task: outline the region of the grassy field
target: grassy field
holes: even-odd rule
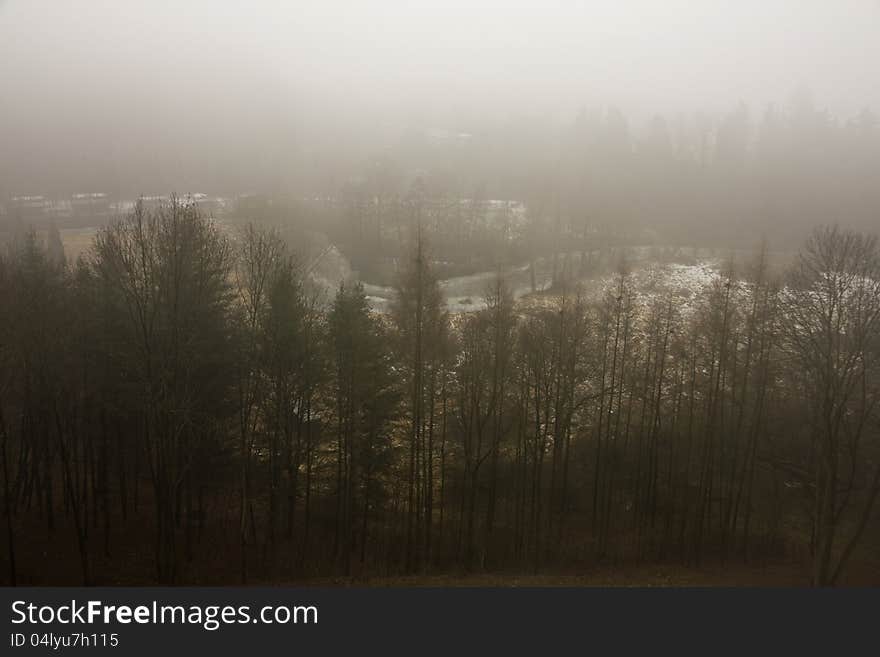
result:
[[[79,229],[64,229],[60,231],[66,257],[68,262],[75,263],[79,256],[87,251],[90,247],[97,231],[95,228],[81,228]]]

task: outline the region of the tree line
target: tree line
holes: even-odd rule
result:
[[[291,581],[314,576],[420,575],[448,572],[539,572],[596,563],[759,561],[781,556],[806,562],[816,586],[838,583],[861,544],[877,545],[875,509],[880,483],[880,255],[876,238],[832,227],[817,229],[782,276],[771,271],[763,248],[752,262],[723,268],[691,298],[640,283],[624,264],[600,292],[564,282],[550,294],[516,301],[501,271],[487,288],[482,311],[449,314],[427,244],[418,230],[401,265],[390,313],[373,312],[362,284],[345,281],[326,304],[294,250],[276,231],[251,224],[230,235],[192,205],[174,200],[155,209],[142,206],[99,232],[88,255],[69,265],[48,256],[32,233],[0,257],[0,421],[7,584],[76,579],[86,584],[136,581],[157,583]],[[39,558],[49,550],[61,556],[59,571]]]
[[[426,222],[436,215],[439,229],[432,233],[432,246],[438,259],[468,261],[502,249],[546,255],[582,241],[594,241],[598,232],[636,244],[667,242],[751,248],[756,234],[766,234],[775,245],[801,242],[813,226],[837,216],[849,226],[864,231],[874,230],[880,191],[875,183],[880,160],[880,130],[876,111],[867,108],[851,115],[835,115],[803,89],[766,107],[741,104],[716,112],[688,111],[639,115],[613,107],[585,107],[568,121],[521,117],[471,130],[467,138],[444,144],[418,138],[417,133],[390,147],[384,142],[368,154],[337,163],[328,161],[304,174],[302,196],[319,194],[343,207],[326,223],[334,226],[333,240],[364,270],[372,254],[397,247],[397,229],[408,217],[400,206],[421,196],[431,201],[426,210]],[[482,230],[489,199],[518,199],[528,211],[524,225],[514,221],[506,240],[500,228]]]

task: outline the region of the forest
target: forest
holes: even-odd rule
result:
[[[417,197],[399,201],[403,225],[390,307],[379,313],[355,275],[323,294],[297,244],[272,223],[248,222],[224,227],[193,203],[174,197],[156,206],[138,202],[132,211],[100,228],[88,250],[73,263],[31,231],[10,242],[0,259],[0,436],[5,547],[0,553],[3,584],[225,584],[414,581],[439,576],[570,574],[601,567],[621,572],[646,564],[675,568],[752,569],[782,563],[794,571],[796,584],[878,584],[880,464],[880,246],[875,235],[833,225],[816,228],[783,266],[771,265],[766,246],[757,245],[747,258],[729,258],[687,302],[671,291],[641,284],[625,249],[601,242],[595,249],[613,265],[603,284],[560,276],[546,289],[515,298],[506,267],[497,266],[477,311],[453,312],[446,306],[432,234]]]

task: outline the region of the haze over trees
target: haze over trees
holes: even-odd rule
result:
[[[157,2],[0,0],[0,515],[0,582],[15,584],[272,584],[298,582],[520,582],[655,583],[880,584],[880,100],[877,2],[608,0],[550,3],[533,0]]]
[[[103,193],[117,202],[176,191],[228,196],[249,192],[301,201],[342,197],[362,214],[358,229],[345,234],[365,246],[395,223],[396,198],[407,198],[412,181],[421,176],[428,199],[443,199],[452,213],[457,199],[521,201],[551,229],[535,235],[561,243],[592,225],[644,231],[660,242],[751,248],[764,233],[775,247],[801,242],[816,224],[833,222],[862,231],[872,231],[876,218],[880,134],[876,77],[878,8],[874,2],[804,3],[793,0],[742,0],[737,3],[637,0],[624,3],[596,0],[547,6],[531,0],[433,3],[384,0],[381,11],[349,0],[303,0],[296,7],[258,0],[246,6],[231,2],[139,3],[136,7],[91,0],[57,8],[48,0],[7,0],[0,5],[0,78],[8,101],[0,121],[0,205],[7,206],[0,227],[15,220],[11,197],[42,195],[62,203],[77,194]],[[480,251],[480,233],[456,232],[458,246]],[[434,249],[446,248],[434,235]]]
[[[6,541],[4,577],[8,583],[221,582],[291,581],[314,576],[379,576],[460,572],[542,572],[600,564],[807,561],[814,585],[838,584],[853,564],[877,546],[876,500],[880,491],[880,251],[875,237],[835,227],[816,229],[782,277],[771,273],[763,248],[745,262],[723,266],[686,304],[674,290],[641,286],[623,261],[598,296],[569,280],[546,294],[514,301],[501,268],[487,286],[483,310],[452,314],[445,310],[429,241],[421,229],[410,232],[390,315],[371,310],[362,283],[343,282],[329,303],[321,302],[312,279],[277,230],[248,224],[230,236],[191,204],[175,199],[151,210],[142,205],[100,231],[87,257],[69,265],[49,257],[31,233],[0,258],[0,425]],[[59,570],[33,557],[60,544],[74,546]]]

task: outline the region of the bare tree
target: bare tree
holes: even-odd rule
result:
[[[788,287],[783,294],[786,347],[804,376],[813,423],[812,440],[816,455],[813,478],[814,509],[813,520],[813,583],[818,586],[835,584],[864,531],[880,487],[880,466],[869,467],[877,451],[875,428],[877,405],[880,400],[878,338],[880,331],[880,256],[876,239],[835,227],[818,229],[808,241],[791,273]],[[843,536],[845,512],[855,510],[857,518],[848,535]],[[835,548],[841,540],[843,550],[835,555]]]

